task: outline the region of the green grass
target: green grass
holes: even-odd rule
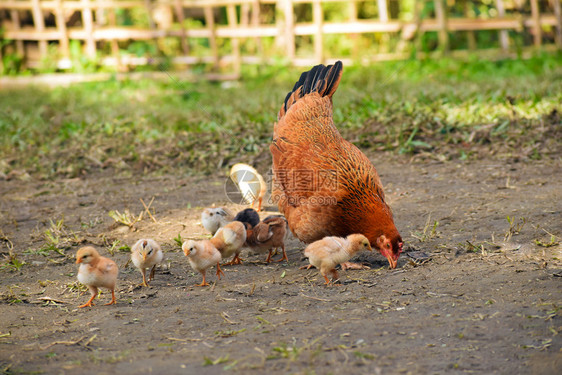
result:
[[[116,81],[80,84],[65,88],[46,89],[34,87],[0,92],[0,172],[5,174],[26,172],[39,177],[77,176],[102,168],[109,168],[124,174],[138,172],[194,174],[211,173],[239,161],[251,161],[262,153],[267,155],[273,125],[284,97],[299,76],[301,69],[274,66],[270,67],[246,67],[241,81],[234,84],[196,82]],[[485,157],[513,157],[527,159],[560,157],[562,85],[562,54],[537,56],[529,60],[475,61],[436,60],[382,63],[369,67],[345,66],[342,82],[334,98],[334,120],[343,135],[363,149],[438,158],[443,160]]]

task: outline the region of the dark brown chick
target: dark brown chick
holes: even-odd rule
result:
[[[285,249],[285,240],[288,233],[288,225],[286,219],[283,217],[272,217],[259,223],[254,227],[248,226],[245,246],[255,253],[264,253],[268,251],[267,263],[271,262],[273,250],[280,248],[282,249],[283,255],[279,262],[284,260],[288,261]]]

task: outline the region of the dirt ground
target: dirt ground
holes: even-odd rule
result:
[[[115,178],[107,171],[77,179],[45,181],[15,179],[0,181],[0,227],[2,232],[0,282],[0,373],[96,374],[113,373],[175,373],[314,374],[431,374],[435,373],[556,374],[562,367],[562,249],[562,161],[507,162],[501,161],[443,162],[411,161],[405,158],[375,155],[372,159],[379,172],[407,249],[394,271],[380,254],[362,254],[358,259],[372,266],[370,270],[341,272],[341,285],[327,288],[317,270],[302,270],[304,244],[292,238],[288,245],[289,263],[264,264],[264,255],[245,255],[243,265],[224,267],[226,276],[215,284],[214,271],[209,274],[210,287],[195,287],[202,277],[191,270],[174,237],[199,238],[207,236],[199,221],[203,206],[226,205],[233,211],[244,207],[226,201],[223,177],[132,176]],[[89,296],[78,288],[74,255],[85,244],[95,245],[102,255],[112,257],[120,267],[116,306],[103,306],[111,297],[105,290],[94,308],[77,309]],[[164,247],[166,260],[148,289],[139,287],[140,273],[127,263],[130,254],[117,248],[145,237],[157,239]],[[132,228],[116,225],[108,213],[112,210],[140,214],[154,196],[151,211],[154,221],[147,214]],[[38,251],[55,240],[65,253]],[[13,245],[14,258],[24,265],[9,265],[9,247]]]

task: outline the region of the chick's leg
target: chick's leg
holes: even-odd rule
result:
[[[152,267],[149,278],[149,281],[152,281],[154,278],[155,274],[155,270],[156,264]]]
[[[146,270],[144,269],[141,270],[143,281],[141,284],[141,286],[149,287],[148,286],[146,278]]]
[[[286,260],[288,263],[288,258],[286,253],[284,245],[282,247],[282,251],[283,255],[281,259],[276,262],[283,262],[281,261]]]
[[[200,284],[195,285],[197,286],[201,286],[201,287],[205,286],[209,286],[209,285],[206,281],[206,271],[204,270],[202,271],[200,271],[203,277],[202,283]]]
[[[235,255],[231,261],[227,263],[223,264],[226,266],[227,265],[238,265],[242,263],[242,259],[239,256],[239,254],[235,254]]]
[[[94,305],[93,301],[97,295],[98,291],[97,287],[91,286],[93,287],[89,287],[91,295],[91,298],[84,304],[79,306],[79,308],[90,307],[94,306]]]
[[[270,263],[271,261],[272,253],[273,253],[271,249],[270,248],[268,256],[266,260],[266,263]]]
[[[345,263],[341,263],[342,270],[352,269],[355,270],[359,270],[370,269],[370,267],[359,263],[347,262],[343,262]]]
[[[104,305],[109,305],[116,304],[116,299],[114,291],[114,289],[111,290],[112,295],[112,299],[111,302],[110,302]]]
[[[224,277],[225,275],[221,268],[220,267],[220,262],[217,262],[217,267],[216,274],[219,280],[221,279],[221,273]]]
[[[332,271],[332,280],[333,282],[338,281],[339,281],[339,276],[337,270],[334,268]]]

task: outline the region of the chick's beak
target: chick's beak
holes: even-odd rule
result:
[[[147,254],[145,253],[142,254],[143,261],[146,261]]]
[[[77,258],[76,260],[76,264],[82,263],[82,258]]]

